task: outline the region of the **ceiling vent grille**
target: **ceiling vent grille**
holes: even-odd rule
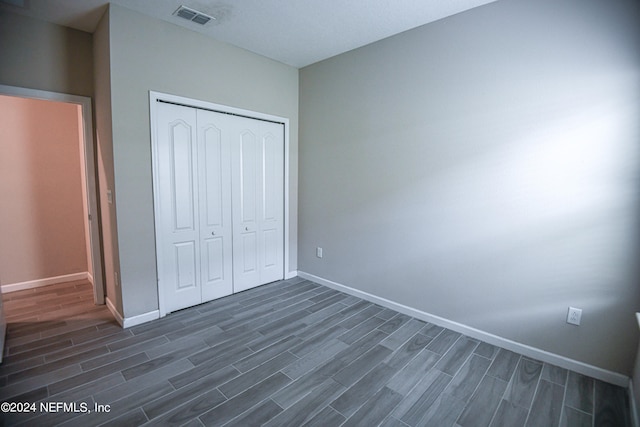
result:
[[[172,14],[175,16],[191,21],[200,25],[205,25],[210,21],[215,19],[215,18],[182,5]]]

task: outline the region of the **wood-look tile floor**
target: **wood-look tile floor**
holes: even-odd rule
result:
[[[37,411],[28,414],[0,413],[4,425],[52,425],[79,426],[108,425],[351,426],[630,426],[626,390],[488,344],[298,278],[261,287],[172,314],[159,320],[124,330],[119,327],[104,306],[93,306],[91,285],[75,282],[4,295],[8,326],[5,359],[0,368],[0,401],[37,403]],[[39,403],[48,402],[60,412],[42,413]],[[57,402],[74,403],[76,412],[65,411]],[[94,413],[96,403],[110,412]]]

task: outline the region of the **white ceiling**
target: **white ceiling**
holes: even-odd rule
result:
[[[179,25],[295,67],[302,67],[402,32],[497,0],[225,0],[113,0],[112,2],[156,18]],[[106,9],[107,0],[0,0],[0,9],[10,10],[43,20],[93,33],[100,18]],[[204,27],[171,15],[181,4],[217,18]]]

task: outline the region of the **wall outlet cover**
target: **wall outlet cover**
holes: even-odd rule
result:
[[[569,307],[567,317],[567,323],[575,325],[580,325],[581,321],[582,311],[582,309],[571,307]]]

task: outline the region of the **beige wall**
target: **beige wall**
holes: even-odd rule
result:
[[[0,96],[0,206],[0,270],[2,274],[2,285],[10,284],[87,271],[87,257],[83,219],[83,204],[81,182],[79,126],[77,105],[4,96]]]
[[[2,10],[0,10],[0,84],[86,96],[93,96],[92,36],[88,33],[37,20]]]

